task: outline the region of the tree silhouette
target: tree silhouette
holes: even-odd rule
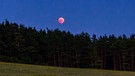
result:
[[[35,27],[26,27],[22,24],[18,25],[17,23],[10,23],[7,19],[6,21],[1,23],[0,26],[0,61],[12,62],[23,63],[31,64],[46,65],[53,66],[66,67],[87,68],[105,69],[116,70],[131,71],[135,71],[135,35],[133,34],[129,37],[128,37],[124,34],[120,36],[117,37],[113,34],[108,36],[106,35],[97,37],[95,33],[91,36],[86,32],[82,32],[79,34],[72,34],[68,31],[62,31],[57,28],[58,29],[51,30],[47,28],[46,30],[41,28],[38,32]]]

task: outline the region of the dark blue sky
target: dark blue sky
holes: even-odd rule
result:
[[[52,29],[59,28],[60,30],[64,30],[69,31],[74,34],[79,33],[83,32],[81,31],[87,32],[90,34],[104,35],[105,34],[109,35],[111,34],[120,35],[125,34],[128,36],[131,34],[135,33],[135,0],[0,0],[0,22],[6,21],[4,20],[7,19],[11,22],[15,22],[19,24],[23,24],[27,26],[35,27],[38,29],[45,29],[47,28]],[[58,18],[61,17],[61,16],[65,18],[65,23],[61,25],[57,21]]]

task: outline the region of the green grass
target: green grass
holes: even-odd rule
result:
[[[117,71],[102,70],[92,69],[82,69],[68,68],[56,67],[44,66],[32,65],[22,64],[10,63],[0,62],[0,76],[135,76],[135,72]]]

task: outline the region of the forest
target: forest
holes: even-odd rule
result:
[[[52,30],[53,29],[42,29],[38,30],[34,27],[25,27],[23,24],[11,23],[7,20],[4,22],[0,23],[0,61],[6,62],[23,63],[30,64],[43,65],[52,66],[63,67],[84,68],[105,69],[110,70],[131,71],[135,71],[135,34],[132,34],[128,37],[124,34],[116,37],[114,34],[108,36],[106,35],[101,36],[97,37],[96,34],[90,35],[86,32],[82,32],[79,34],[73,34],[68,31],[62,31],[57,28]]]

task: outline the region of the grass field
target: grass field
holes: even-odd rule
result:
[[[67,68],[56,67],[44,66],[32,65],[22,64],[10,63],[0,62],[0,76],[135,76],[135,72],[129,72],[123,71],[125,72],[119,71],[111,71],[105,70],[89,69],[83,69]]]

